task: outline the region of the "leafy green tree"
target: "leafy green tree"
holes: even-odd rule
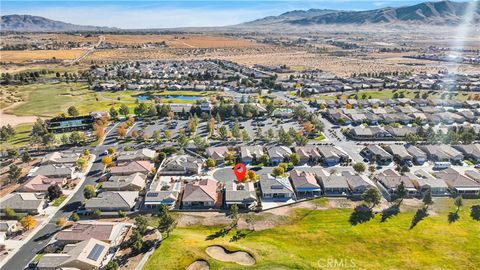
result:
[[[353,166],[353,168],[357,173],[361,173],[365,171],[366,169],[366,165],[364,163],[360,162],[357,162],[359,163],[355,163]]]
[[[119,113],[118,112],[113,106],[110,108],[110,109],[109,113],[112,118],[117,118]]]
[[[17,165],[13,164],[11,165],[10,165],[8,173],[8,179],[11,181],[15,181],[19,179],[21,175],[21,170]]]
[[[112,261],[109,261],[107,265],[102,269],[106,270],[118,270],[119,268],[119,264],[114,260],[110,260]]]
[[[374,207],[380,203],[381,199],[381,195],[379,191],[375,188],[368,188],[361,196],[361,197],[364,201],[366,203],[370,205],[370,209],[374,208]]]
[[[147,231],[148,221],[145,216],[141,215],[140,215],[135,218],[135,224],[136,228],[142,235],[146,233]]]
[[[268,156],[264,154],[264,155],[261,156],[259,160],[259,162],[263,164],[263,165],[267,165],[269,161],[269,157]]]
[[[272,170],[272,174],[275,176],[280,176],[284,174],[285,172],[284,168],[279,166],[277,167],[276,167]]]
[[[4,209],[5,216],[10,219],[15,218],[17,217],[17,213],[11,208],[8,207]]]
[[[222,125],[219,129],[219,135],[221,140],[226,141],[228,140],[228,131],[227,127]]]
[[[143,247],[143,241],[141,233],[137,230],[134,230],[130,240],[130,246],[133,252],[138,253],[139,253],[142,251]]]
[[[70,106],[67,110],[67,112],[70,116],[75,117],[79,115],[79,113],[78,109],[74,106]]]
[[[49,200],[52,201],[58,198],[63,195],[63,193],[61,189],[58,185],[50,185],[52,186],[48,187],[48,192]]]
[[[239,209],[237,204],[232,204],[230,208],[230,217],[232,220],[231,226],[232,228],[236,228],[238,224],[239,216]]]
[[[86,185],[84,189],[84,196],[86,199],[90,199],[91,198],[96,197],[97,193],[96,195],[96,190],[94,186],[92,185]]]
[[[80,220],[80,216],[76,213],[73,213],[71,217],[72,217],[72,221],[76,222]]]
[[[216,163],[216,161],[212,158],[208,158],[206,162],[207,168],[211,168],[215,167]]]
[[[119,112],[120,114],[125,116],[126,117],[128,116],[129,112],[129,108],[124,104],[122,104],[119,110]]]
[[[300,157],[299,154],[295,153],[291,153],[293,154],[290,154],[289,158],[290,162],[293,162],[291,163],[295,166],[298,165],[300,161]]]
[[[251,138],[247,131],[245,130],[243,130],[242,133],[242,140],[245,142],[247,142],[251,140]]]

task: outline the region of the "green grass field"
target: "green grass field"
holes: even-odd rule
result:
[[[17,91],[16,95],[26,101],[19,105],[7,109],[6,113],[22,116],[27,115],[50,117],[66,112],[67,108],[73,105],[79,110],[80,114],[84,114],[95,111],[102,110],[107,110],[113,106],[118,108],[122,103],[132,108],[136,106],[136,98],[133,96],[144,94],[144,91],[137,91],[97,92],[90,90],[86,84],[80,83],[49,83],[47,84],[33,84],[21,86],[10,86],[5,89],[6,92],[11,91]],[[177,95],[207,97],[216,94],[212,92],[177,91],[158,91],[147,93],[159,96]],[[173,98],[171,99],[162,99],[162,101],[172,103],[195,103],[195,101],[186,101]],[[149,100],[147,103],[154,102]],[[8,106],[3,104],[2,107]]]
[[[16,148],[28,145],[30,142],[30,135],[32,128],[32,124],[22,124],[14,127],[16,134],[9,140],[0,144],[0,151],[4,151],[4,150],[12,148]]]
[[[480,224],[469,216],[470,206],[475,202],[463,200],[465,205],[460,212],[460,219],[450,225],[447,220],[448,211],[454,211],[453,200],[449,199],[436,200],[435,212],[409,231],[409,226],[415,211],[402,213],[382,223],[379,215],[369,222],[354,226],[347,222],[352,211],[348,209],[315,210],[309,209],[294,209],[294,213],[285,224],[270,229],[250,233],[244,238],[236,242],[228,242],[232,234],[213,240],[206,240],[207,236],[217,231],[220,227],[198,227],[176,228],[170,237],[165,240],[149,260],[144,268],[148,270],[161,269],[184,269],[195,260],[203,259],[208,261],[212,269],[339,269],[345,267],[325,267],[329,260],[354,262],[356,269],[476,269],[480,263],[480,242],[478,238],[480,234]],[[256,260],[256,265],[249,267],[241,266],[234,263],[225,263],[214,260],[206,254],[205,248],[211,245],[222,245],[232,251],[243,250],[252,254]]]

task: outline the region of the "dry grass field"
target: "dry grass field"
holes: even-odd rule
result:
[[[22,63],[26,63],[31,62],[37,60],[50,60],[54,58],[58,60],[68,60],[73,59],[77,57],[83,53],[83,49],[75,49],[71,50],[34,50],[12,51],[0,51],[0,58],[5,62]]]

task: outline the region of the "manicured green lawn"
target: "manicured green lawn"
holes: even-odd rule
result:
[[[61,113],[65,113],[68,107],[75,105],[81,114],[84,114],[95,111],[102,110],[108,110],[112,106],[119,108],[121,104],[125,104],[133,110],[136,105],[136,98],[133,96],[144,94],[144,91],[133,91],[133,90],[113,92],[97,92],[90,90],[87,84],[81,83],[49,83],[47,84],[33,84],[21,86],[10,86],[4,91],[17,91],[16,96],[21,96],[25,102],[13,108],[10,108],[5,112],[17,115],[30,115],[50,117],[56,116]],[[177,95],[207,97],[217,94],[213,92],[177,91],[158,91],[156,92],[149,92],[149,94],[161,96]],[[194,103],[197,101],[189,100],[182,100],[173,98],[171,99],[162,99],[162,102],[175,103]],[[147,103],[154,102],[149,100]]]
[[[16,134],[9,140],[0,144],[0,150],[5,150],[5,149],[22,147],[28,145],[30,142],[30,135],[32,127],[32,124],[22,124],[14,127]]]
[[[232,233],[222,238],[206,240],[207,236],[217,231],[220,227],[198,227],[176,228],[170,237],[165,240],[143,268],[147,270],[162,269],[184,269],[195,260],[203,259],[208,261],[212,269],[318,269],[330,260],[354,262],[356,269],[476,269],[480,263],[480,243],[478,239],[480,232],[480,224],[469,216],[469,208],[474,202],[464,200],[465,205],[459,213],[460,219],[450,225],[447,220],[448,212],[454,210],[452,199],[441,199],[438,203],[438,209],[414,228],[409,230],[414,211],[402,213],[382,223],[379,215],[369,222],[354,226],[348,222],[352,209],[315,210],[311,209],[295,209],[294,214],[286,222],[271,229],[250,233],[244,238],[236,242],[229,242]],[[252,254],[257,261],[256,265],[249,267],[216,261],[206,254],[205,248],[211,245],[222,245],[230,250],[245,250]]]
[[[54,206],[58,206],[56,207],[60,206],[67,197],[66,195],[63,195],[54,200],[52,204]]]

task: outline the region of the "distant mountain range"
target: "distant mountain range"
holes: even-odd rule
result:
[[[426,2],[415,5],[395,8],[390,7],[365,11],[346,11],[330,10],[312,9],[305,11],[292,11],[284,13],[278,16],[272,16],[241,24],[241,26],[277,26],[281,25],[294,26],[303,26],[327,24],[376,24],[380,23],[393,24],[412,23],[417,24],[440,25],[456,25],[462,22],[462,17],[466,12],[468,3],[462,2],[441,1],[439,2]],[[480,23],[480,6],[477,4],[477,8],[474,12],[474,24]]]
[[[390,7],[364,11],[347,11],[323,9],[297,10],[284,13],[278,16],[271,16],[233,26],[243,28],[270,27],[296,27],[304,28],[311,26],[329,24],[351,24],[355,25],[384,24],[392,24],[401,25],[401,24],[453,26],[461,23],[467,9],[468,3],[462,2],[441,1],[439,2],[426,2],[415,5],[395,8]],[[39,32],[44,31],[57,32],[80,31],[111,31],[122,30],[117,28],[78,25],[52,20],[38,16],[24,15],[5,15],[1,17],[1,31],[20,31]],[[480,5],[478,5],[473,15],[473,22],[480,25]]]
[[[117,28],[78,25],[52,20],[42,17],[38,16],[26,15],[15,15],[7,15],[1,16],[1,29],[2,31],[45,32],[58,32],[81,31],[111,31],[117,29]]]

